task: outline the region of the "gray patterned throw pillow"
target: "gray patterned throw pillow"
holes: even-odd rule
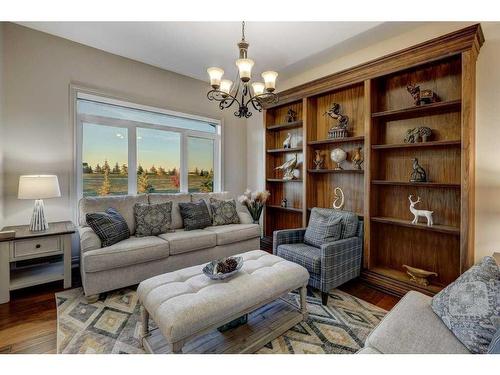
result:
[[[319,247],[326,243],[339,240],[341,238],[342,228],[342,218],[337,216],[325,215],[316,210],[313,210],[304,236],[304,243],[320,248]]]
[[[210,202],[212,213],[213,225],[218,226],[218,225],[239,224],[240,220],[237,212],[235,200],[221,200],[213,198],[210,198]]]
[[[484,257],[480,263],[472,267],[464,273],[453,283],[449,285],[434,297],[432,301],[432,309],[459,340],[473,353],[486,353],[498,327],[498,320],[500,316],[500,271],[493,257]]]
[[[155,236],[165,233],[172,229],[172,201],[167,202],[158,204],[146,204],[136,203],[134,206],[134,212],[136,223],[136,237]]]
[[[192,203],[186,202],[179,203],[179,207],[180,211],[183,221],[184,228],[186,231],[198,229],[202,229],[209,226],[212,224],[207,204],[204,200],[200,200],[200,201]]]

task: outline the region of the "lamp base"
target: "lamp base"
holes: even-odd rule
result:
[[[30,231],[34,232],[45,231],[48,229],[48,223],[44,211],[44,205],[43,200],[39,199],[34,201],[35,203],[31,220],[30,225]]]

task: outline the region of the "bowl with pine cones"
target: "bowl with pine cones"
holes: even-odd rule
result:
[[[212,261],[206,265],[203,269],[203,273],[208,277],[213,280],[223,280],[228,278],[236,274],[241,268],[243,264],[243,257],[228,257]]]

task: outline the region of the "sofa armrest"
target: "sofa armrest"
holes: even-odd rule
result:
[[[87,251],[94,250],[101,248],[101,240],[93,230],[89,227],[83,227],[79,226],[78,230],[80,238],[80,249],[81,255]]]
[[[363,248],[363,239],[358,236],[353,237],[323,244],[320,249],[321,259],[321,291],[327,291],[342,284],[347,281],[359,276],[361,268],[361,264]]]
[[[301,228],[299,229],[290,229],[274,231],[273,234],[273,254],[276,254],[277,246],[284,244],[303,243],[304,239],[306,228]]]

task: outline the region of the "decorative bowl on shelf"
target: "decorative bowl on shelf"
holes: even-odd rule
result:
[[[214,260],[207,264],[203,269],[203,273],[208,277],[213,280],[223,280],[233,276],[240,270],[243,264],[243,257],[228,257],[223,259]]]

